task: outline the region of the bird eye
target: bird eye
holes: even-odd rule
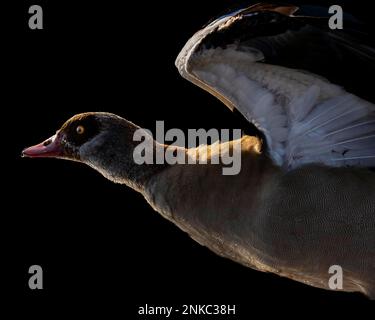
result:
[[[81,125],[80,125],[76,127],[76,132],[80,135],[84,133],[85,132],[85,128]]]

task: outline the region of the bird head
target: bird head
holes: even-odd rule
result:
[[[49,158],[51,157],[84,162],[90,158],[90,154],[96,153],[97,155],[104,148],[111,146],[110,140],[119,130],[126,131],[126,127],[135,127],[135,125],[116,115],[108,113],[94,112],[87,113],[77,114],[65,122],[59,130],[53,136],[38,144],[27,148],[22,151],[22,156],[33,158]]]
[[[57,158],[75,161],[82,162],[92,167],[109,179],[115,182],[126,183],[130,180],[135,180],[143,175],[134,163],[133,155],[133,151],[137,143],[133,141],[134,132],[140,127],[114,114],[98,112],[87,113],[77,114],[63,124],[56,134],[44,141],[36,145],[27,148],[22,151],[22,157],[39,158]]]

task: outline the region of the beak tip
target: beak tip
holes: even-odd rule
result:
[[[21,158],[26,158],[27,157],[27,153],[26,152],[25,153],[26,149],[23,149],[21,153]]]

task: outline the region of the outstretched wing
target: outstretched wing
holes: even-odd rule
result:
[[[288,169],[292,169],[307,163],[320,163],[332,166],[360,166],[371,167],[375,166],[375,105],[370,101],[374,91],[366,78],[366,73],[373,75],[375,68],[375,51],[368,43],[363,42],[363,34],[358,32],[348,22],[348,29],[345,33],[340,30],[328,30],[328,20],[311,17],[300,17],[292,15],[298,8],[291,6],[277,6],[266,4],[259,4],[219,18],[195,34],[187,43],[176,60],[176,64],[182,76],[214,95],[231,109],[237,109],[249,121],[265,134],[268,150],[275,163]]]

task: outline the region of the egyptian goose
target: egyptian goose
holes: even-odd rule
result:
[[[216,96],[232,110],[237,110],[263,133],[265,141],[247,136],[227,143],[230,149],[241,147],[241,172],[236,175],[222,175],[221,165],[201,164],[135,164],[133,154],[139,142],[134,141],[134,134],[140,128],[121,117],[107,113],[86,113],[77,115],[67,121],[53,137],[38,145],[25,149],[23,155],[29,157],[54,157],[83,162],[116,183],[125,184],[142,193],[152,207],[198,242],[220,255],[257,270],[271,272],[317,287],[329,289],[329,269],[333,264],[343,268],[343,291],[360,291],[375,300],[375,173],[368,169],[375,166],[375,107],[367,97],[372,93],[356,81],[347,81],[348,77],[336,76],[340,65],[349,61],[348,68],[373,67],[374,55],[373,49],[354,38],[322,26],[322,20],[299,15],[297,7],[260,4],[222,16],[199,31],[188,41],[176,60],[176,65],[181,75]],[[165,151],[168,147],[149,138],[155,153]],[[211,145],[208,157],[215,157],[221,150],[219,142]],[[186,158],[201,151],[199,147],[193,150],[185,150]]]

